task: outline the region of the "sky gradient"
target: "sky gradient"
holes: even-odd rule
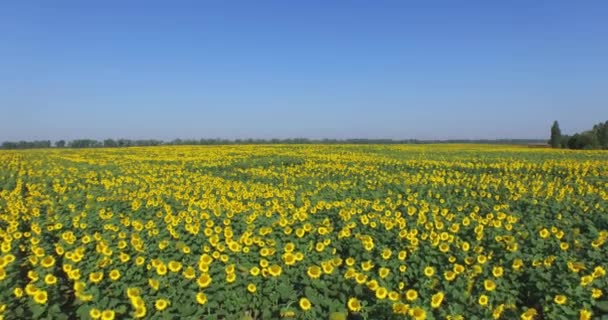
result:
[[[590,129],[597,122],[608,120],[608,1],[162,1],[4,1],[0,3],[0,141],[13,140],[95,138],[170,139],[179,138],[339,138],[448,139],[547,138],[552,121],[558,120],[564,134]]]

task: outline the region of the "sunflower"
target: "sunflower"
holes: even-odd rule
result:
[[[486,291],[492,291],[496,289],[496,283],[489,279],[485,279],[487,280],[484,280],[484,287]]]
[[[172,272],[176,273],[180,271],[182,267],[182,265],[180,262],[174,261],[170,261],[168,265],[169,270]]]
[[[412,289],[410,289],[406,291],[406,299],[409,301],[413,301],[417,299],[418,298],[418,294],[416,290]]]
[[[115,317],[115,311],[111,310],[105,310],[102,312],[101,319],[104,320],[113,320]]]
[[[388,294],[388,290],[387,289],[383,287],[379,287],[375,292],[375,297],[381,300],[382,300],[386,298]]]
[[[207,302],[207,298],[206,294],[202,292],[198,292],[196,296],[196,301],[200,304],[202,305],[206,303]]]
[[[35,302],[39,304],[46,304],[47,300],[48,300],[48,296],[46,291],[41,290],[41,291],[36,292],[33,297]]]
[[[205,273],[198,277],[197,283],[199,287],[204,288],[208,287],[212,281],[212,278],[207,274]]]
[[[434,275],[435,271],[436,270],[432,267],[430,266],[426,266],[428,267],[425,267],[424,271],[424,275],[428,277],[432,277]]]
[[[350,297],[347,304],[349,310],[353,312],[357,312],[361,311],[362,307],[361,303],[360,302],[357,298],[353,297]]]
[[[120,278],[121,274],[120,273],[117,269],[113,269],[110,273],[109,276],[111,280],[116,281]]]
[[[417,307],[413,308],[408,310],[410,311],[408,312],[411,317],[416,320],[422,320],[426,319],[426,312],[424,309]]]
[[[257,290],[257,288],[255,284],[251,283],[247,285],[247,291],[251,293],[255,293]]]
[[[494,266],[492,270],[493,275],[498,278],[503,276],[504,270],[501,266]]]
[[[438,308],[441,304],[444,298],[444,293],[442,292],[438,292],[432,296],[431,305],[432,308]]]
[[[103,278],[103,272],[94,272],[90,274],[89,275],[89,279],[91,282],[96,284],[100,282]]]
[[[481,296],[480,294],[478,301],[479,305],[484,306],[486,306],[487,305],[489,300],[488,296],[487,296],[483,294]]]
[[[137,318],[142,318],[146,316],[147,310],[145,307],[146,306],[138,306],[140,307],[135,307],[134,317]]]
[[[312,266],[307,269],[307,273],[309,277],[315,279],[319,278],[322,272],[321,268],[315,265],[313,266]]]
[[[306,297],[299,299],[299,305],[302,310],[307,311],[311,309],[312,305],[308,298],[304,298]]]
[[[91,308],[89,312],[89,316],[93,319],[97,319],[101,317],[102,313],[99,309],[95,308]]]
[[[280,276],[282,269],[279,265],[274,264],[269,267],[268,271],[271,276],[276,277]]]
[[[383,267],[382,266],[379,270],[379,275],[382,279],[386,278],[389,274],[390,273],[390,269]]]
[[[148,283],[151,288],[155,290],[158,290],[160,286],[160,282],[158,280],[154,279],[148,279]]]
[[[565,304],[567,301],[567,297],[563,295],[556,295],[554,298],[554,302],[561,305]]]
[[[161,298],[162,299],[156,299],[154,307],[155,305],[156,310],[161,311],[165,310],[169,304],[169,301]]]
[[[50,274],[47,274],[44,279],[45,283],[48,285],[53,285],[57,283],[57,279],[54,275]]]

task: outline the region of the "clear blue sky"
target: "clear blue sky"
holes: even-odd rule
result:
[[[288,137],[329,138],[407,138],[430,139],[474,138],[547,138],[552,121],[557,119],[565,133],[588,129],[596,122],[608,120],[608,1],[166,1],[23,1],[0,1],[0,140],[97,138],[284,138]]]

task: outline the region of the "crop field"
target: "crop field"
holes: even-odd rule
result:
[[[608,153],[599,151],[571,151],[488,145],[237,145],[229,146],[172,146],[105,149],[0,151],[0,319],[268,319],[607,319],[608,307]]]

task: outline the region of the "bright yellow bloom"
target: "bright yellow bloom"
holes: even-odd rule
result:
[[[489,279],[485,279],[487,280],[484,280],[484,287],[486,291],[494,291],[496,288],[496,283]]]
[[[565,304],[567,301],[567,297],[563,295],[556,295],[554,298],[554,302],[561,305]]]
[[[432,308],[438,308],[441,304],[444,298],[444,293],[442,292],[438,292],[432,296],[431,303]]]
[[[101,319],[104,320],[113,320],[115,317],[115,311],[113,310],[105,310],[102,312]]]
[[[483,295],[480,295],[478,301],[479,305],[484,306],[486,306],[488,304],[489,300],[488,296],[484,295],[486,294],[481,294]]]
[[[155,302],[155,309],[159,311],[162,311],[166,309],[169,304],[169,301],[161,298],[162,299],[157,299]]]
[[[120,273],[117,269],[113,269],[110,273],[109,276],[111,280],[116,281],[120,278],[121,274]]]
[[[306,298],[304,297],[299,300],[299,305],[302,310],[307,311],[311,309],[312,305],[310,301]]]
[[[349,310],[353,312],[360,312],[362,307],[360,301],[356,298],[354,297],[350,297],[347,304]]]
[[[412,289],[410,289],[406,291],[406,299],[409,301],[413,301],[417,299],[418,298],[418,294],[416,290]]]
[[[91,308],[89,312],[89,316],[94,319],[96,319],[100,318],[102,314],[101,310],[95,308]]]
[[[202,292],[198,292],[196,296],[196,300],[199,304],[203,305],[207,302],[207,298],[206,294]]]
[[[46,304],[48,297],[47,292],[42,290],[37,292],[36,292],[33,297],[34,297],[34,301],[39,304]]]

